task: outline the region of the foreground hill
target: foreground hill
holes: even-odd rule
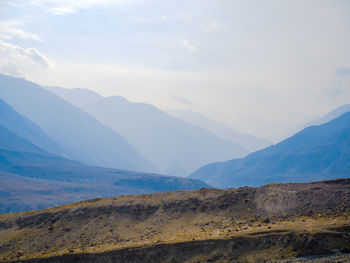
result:
[[[202,188],[198,191],[183,191],[165,192],[146,195],[113,197],[105,199],[97,199],[39,211],[4,215],[0,216],[0,262],[277,262],[273,260],[288,259],[291,263],[293,258],[314,255],[325,255],[350,252],[350,179],[300,184],[267,185],[259,188],[243,188],[224,190]],[[349,260],[350,256],[346,255],[335,257],[327,256],[332,259],[343,258]]]
[[[65,89],[51,86],[50,90],[69,102],[79,107],[96,118],[98,120],[120,133],[140,151],[142,155],[152,162],[163,173],[179,176],[185,176],[194,171],[203,165],[209,163],[216,161],[222,161],[242,156],[248,153],[240,144],[219,138],[202,127],[190,124],[171,116],[151,105],[143,103],[135,103],[131,102],[120,96],[103,97],[92,91],[85,89]]]
[[[318,126],[312,126],[305,129],[291,137],[277,144],[251,154],[244,158],[231,160],[221,163],[215,163],[207,165],[194,172],[190,177],[203,180],[208,183],[218,187],[227,187],[247,185],[254,186],[262,185],[271,182],[305,182],[315,180],[331,179],[348,177],[350,173],[350,111],[329,122]]]
[[[33,83],[22,79],[15,78],[0,74],[0,98],[12,107],[20,114],[38,125],[49,136],[61,146],[64,152],[66,157],[88,164],[114,168],[142,171],[156,171],[153,165],[142,156],[137,151],[127,140],[110,128],[102,124],[85,112],[65,101],[56,95]],[[53,154],[60,155],[56,150]]]

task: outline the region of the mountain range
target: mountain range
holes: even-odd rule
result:
[[[287,182],[303,182],[307,181],[348,177],[350,172],[350,111],[339,117],[326,123],[308,127],[291,137],[277,144],[256,152],[250,154],[244,158],[234,159],[229,161],[209,164],[199,169],[190,175],[190,178],[195,178],[200,179],[217,187],[232,187],[248,185],[253,186],[261,185],[272,182],[276,183]]]
[[[135,172],[118,169],[106,168],[88,165],[68,158],[66,153],[57,142],[35,123],[17,112],[4,101],[0,98],[0,197],[0,213],[4,213],[39,209],[92,198],[120,195],[183,189],[196,189],[209,186],[198,180],[167,176],[142,172]]]
[[[253,152],[261,149],[271,145],[272,143],[267,140],[258,137],[243,133],[236,129],[226,124],[215,121],[202,114],[188,110],[173,110],[168,113],[189,123],[199,126],[206,129],[217,136],[231,142],[236,143],[241,145],[249,152]]]
[[[340,116],[345,113],[350,112],[350,104],[345,104],[341,106],[336,108],[325,115],[312,121],[305,124],[304,127],[305,128],[309,126],[323,124],[332,120]]]
[[[103,97],[87,89],[65,89],[54,87],[45,88],[23,79],[0,75],[0,212],[21,211],[42,208],[92,198],[126,194],[146,193],[159,191],[185,189],[195,189],[211,185],[224,188],[248,185],[257,186],[268,183],[301,182],[347,177],[350,171],[350,114],[348,105],[344,105],[316,121],[316,125],[308,127],[279,143],[254,152],[242,158],[248,151],[240,144],[250,147],[261,147],[269,142],[247,135],[237,136],[229,132],[238,143],[220,138],[220,131],[229,127],[215,122],[201,115],[191,112],[184,113],[182,119],[175,118],[151,105],[143,103],[133,103],[120,96]],[[204,164],[187,178],[160,175],[155,173],[159,171],[170,174],[183,176]],[[212,162],[228,159],[224,162]],[[251,145],[247,146],[250,139]]]
[[[10,106],[0,99],[0,125],[4,130],[4,128],[8,129],[13,132],[20,137],[32,143],[38,147],[50,153],[55,154],[62,156],[66,155],[64,151],[59,144],[55,141],[49,136],[38,126],[33,122],[28,119],[21,116],[16,112]],[[0,142],[4,143],[4,139]]]
[[[10,105],[19,113],[38,125],[44,132],[60,145],[60,149],[56,149],[51,148],[52,153],[73,159],[87,164],[122,169],[156,172],[158,170],[138,152],[126,139],[116,132],[101,123],[94,118],[77,107],[65,101],[59,97],[36,84],[23,79],[10,77],[5,75],[0,75],[0,98]]]
[[[215,161],[222,161],[246,155],[248,152],[244,147],[237,143],[222,139],[205,129],[199,126],[191,124],[171,116],[150,104],[131,102],[122,97],[118,96],[103,97],[93,91],[85,89],[65,89],[57,87],[46,87],[51,91],[58,95],[63,99],[70,103],[77,106],[104,124],[112,128],[126,138],[144,156],[156,166],[162,173],[180,176],[185,176],[194,171],[203,165]]]

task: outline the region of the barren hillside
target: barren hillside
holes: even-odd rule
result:
[[[229,262],[241,260],[243,262],[262,262],[314,255],[325,255],[350,252],[350,179],[337,180],[300,184],[272,184],[257,188],[242,188],[225,190],[211,189],[203,189],[196,191],[181,191],[165,192],[145,195],[127,196],[93,200],[37,211],[4,215],[0,216],[0,262],[186,262]]]

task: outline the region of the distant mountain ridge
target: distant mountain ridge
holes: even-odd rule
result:
[[[185,176],[196,169],[205,164],[214,161],[222,161],[234,157],[244,156],[248,152],[240,145],[220,138],[203,128],[183,121],[169,115],[150,104],[130,102],[124,98],[119,96],[103,97],[92,91],[84,89],[65,89],[57,87],[46,87],[51,91],[55,93],[67,101],[79,107],[106,125],[112,128],[117,132],[121,134],[130,142],[149,160],[163,173],[179,176]]]
[[[61,146],[49,136],[37,125],[28,119],[24,118],[18,114],[15,110],[2,100],[0,98],[0,125],[8,129],[42,149],[53,154],[64,156],[65,154]]]
[[[169,112],[172,115],[189,123],[197,125],[206,129],[214,134],[219,137],[224,139],[241,145],[250,152],[252,152],[266,147],[273,144],[267,140],[254,136],[247,134],[241,132],[236,130],[228,125],[221,123],[215,121],[199,113],[187,110],[174,110]]]
[[[60,145],[65,154],[53,151],[56,155],[62,155],[88,164],[128,170],[145,171],[154,172],[158,170],[148,161],[124,138],[110,128],[104,125],[88,114],[77,107],[60,98],[60,97],[33,83],[22,79],[15,78],[0,74],[0,98],[10,105],[18,112],[38,125],[49,136]]]
[[[48,137],[37,125],[19,114],[2,100],[0,100],[0,123],[0,213],[14,212],[38,209],[87,199],[117,195],[143,193],[172,190],[187,189],[195,189],[208,186],[201,181],[153,174],[90,166],[58,156],[41,149],[38,145],[46,145]],[[33,140],[36,144],[12,131],[20,128],[20,133]],[[40,141],[39,135],[43,136],[43,142]],[[8,129],[6,125],[12,129]]]
[[[248,185],[252,186],[256,186],[272,182],[305,182],[315,180],[342,178],[348,176],[350,172],[350,111],[333,120],[318,126],[313,126],[306,128],[300,132],[278,144],[253,153],[244,158],[231,160],[226,162],[209,164],[199,169],[190,176],[190,178],[197,178],[218,187],[228,187]]]
[[[340,116],[345,113],[350,112],[350,104],[346,104],[336,108],[325,115],[306,124],[305,127],[307,127],[313,125],[320,125],[330,121]]]
[[[41,149],[32,143],[23,138],[20,137],[12,131],[8,129],[4,126],[0,124],[0,132],[1,136],[0,143],[0,151],[6,150],[8,151],[15,152],[17,151],[29,153],[42,154],[46,156],[49,156],[50,154]]]

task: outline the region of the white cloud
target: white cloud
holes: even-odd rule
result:
[[[64,15],[76,13],[81,9],[87,9],[91,8],[95,6],[100,6],[110,4],[116,5],[127,4],[137,2],[137,0],[30,0],[30,4],[42,7],[43,8],[54,15]]]
[[[158,20],[163,21],[168,21],[169,19],[169,17],[165,15],[163,15],[159,17]]]
[[[129,17],[131,20],[136,22],[146,24],[152,25],[158,24],[162,24],[166,23],[170,21],[170,19],[168,16],[164,15],[156,16],[156,17],[152,15],[144,15],[136,14],[138,15],[133,15]]]
[[[51,65],[51,63],[44,55],[34,48],[26,48],[28,49],[23,49],[23,51],[22,51],[24,54],[26,56],[34,62],[38,63],[45,67],[50,67]]]
[[[4,21],[0,22],[0,39],[6,39],[8,40],[13,38],[16,37],[23,39],[28,39],[38,41],[43,41],[40,37],[33,33],[27,32],[17,27],[22,23],[19,21],[13,21],[9,20],[11,21]]]
[[[44,55],[34,48],[25,48],[0,40],[0,71],[3,73],[9,74],[17,76],[20,75],[27,70],[32,68],[38,66],[46,68],[50,68],[52,64]]]
[[[0,38],[6,39],[10,39],[14,37],[18,37],[24,39],[30,39],[38,41],[42,41],[42,39],[35,34],[23,31],[22,29],[10,28],[6,30],[5,33],[0,35]]]
[[[219,29],[221,25],[216,21],[211,19],[202,19],[201,24],[201,29],[206,32],[213,32]]]
[[[50,9],[52,13],[52,14],[57,15],[65,15],[75,13],[75,10],[69,7],[65,7],[61,6],[63,7],[55,7]]]
[[[253,133],[274,140],[279,139],[297,126],[342,104],[350,102],[350,54],[349,50],[350,38],[348,33],[350,5],[345,1],[297,1],[293,0],[277,1],[238,1],[178,0],[172,1],[150,0],[42,0],[17,1],[6,0],[13,15],[12,19],[26,19],[27,24],[12,24],[8,33],[0,28],[0,34],[6,35],[0,39],[7,42],[11,39],[36,39],[33,33],[38,32],[46,40],[34,49],[23,48],[5,52],[0,50],[0,71],[15,74],[24,72],[26,77],[39,83],[69,87],[86,87],[99,91],[104,90],[106,95],[119,94],[138,101],[144,101],[166,108],[189,108]],[[37,51],[41,49],[54,60],[56,66],[47,69],[45,57]],[[193,101],[192,105],[182,103],[168,94]],[[93,13],[79,17],[79,12],[88,8],[95,9]],[[58,14],[65,17],[52,17]]]
[[[0,72],[4,74],[10,75],[15,77],[19,77],[23,76],[23,75],[19,68],[12,62],[7,61],[0,59]]]
[[[199,53],[199,51],[197,47],[189,42],[189,40],[184,40],[180,43],[184,46],[190,51],[193,53]]]

